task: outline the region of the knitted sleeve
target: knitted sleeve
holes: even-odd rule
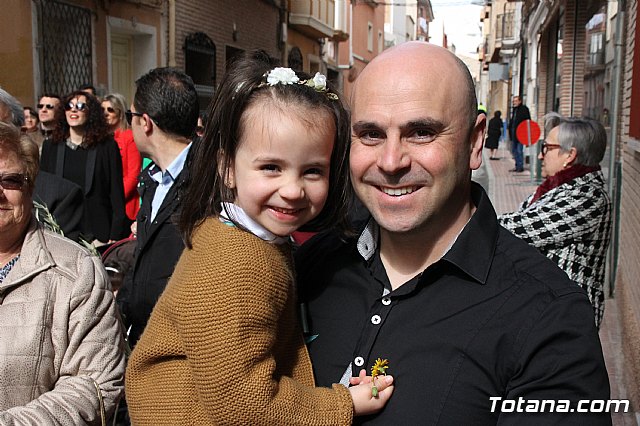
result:
[[[162,297],[171,307],[170,322],[174,324],[181,340],[198,401],[212,424],[293,425],[351,425],[353,407],[348,390],[339,384],[333,389],[308,386],[281,372],[296,372],[296,364],[309,364],[307,352],[285,351],[276,346],[280,334],[299,332],[294,320],[284,325],[281,317],[292,301],[292,276],[286,260],[287,256],[277,246],[266,243],[243,231],[208,221],[195,232],[193,249],[185,251],[170,283]],[[277,365],[275,351],[292,355],[290,360],[278,357],[280,363],[293,366]],[[310,369],[308,383],[313,384]],[[306,359],[298,359],[302,353]]]

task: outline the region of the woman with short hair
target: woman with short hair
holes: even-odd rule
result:
[[[34,183],[38,170],[38,152],[30,138],[21,138],[18,128],[0,121],[0,325],[0,424],[104,424],[114,409],[123,389],[124,363],[124,345],[119,317],[113,295],[110,290],[107,275],[99,259],[75,243],[40,226],[32,213]]]
[[[518,211],[499,216],[499,222],[514,234],[535,247],[552,260],[586,291],[595,311],[595,324],[599,328],[604,314],[604,284],[606,255],[611,233],[611,204],[599,164],[603,159],[607,143],[606,131],[600,122],[586,118],[566,118],[554,113],[544,117],[547,135],[538,158],[543,161],[542,172],[546,178],[534,193],[525,200]]]

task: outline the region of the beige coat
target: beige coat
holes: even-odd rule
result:
[[[40,424],[55,425],[101,424],[100,402],[96,383],[99,387],[107,415],[113,412],[122,391],[125,362],[120,320],[106,273],[99,259],[70,240],[40,228],[33,219],[22,246],[20,258],[0,286],[0,425]]]

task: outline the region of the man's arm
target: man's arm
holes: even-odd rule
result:
[[[586,295],[576,289],[568,289],[550,302],[532,322],[530,331],[521,333],[516,348],[517,360],[503,400],[525,401],[520,406],[534,411],[500,413],[499,425],[611,425],[610,413],[595,414],[578,412],[580,401],[607,400],[611,397],[608,376],[597,331],[593,322],[593,310]],[[540,412],[542,408],[534,409],[537,401],[553,401],[554,409],[550,408],[551,402],[547,403],[545,412]],[[497,402],[498,410],[502,402]],[[566,406],[568,413],[562,412]]]

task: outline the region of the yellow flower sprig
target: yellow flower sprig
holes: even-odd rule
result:
[[[386,371],[389,367],[389,363],[387,359],[378,358],[374,364],[371,368],[372,386],[372,395],[375,399],[378,395],[378,389],[375,383],[376,378],[381,375],[386,376]]]

